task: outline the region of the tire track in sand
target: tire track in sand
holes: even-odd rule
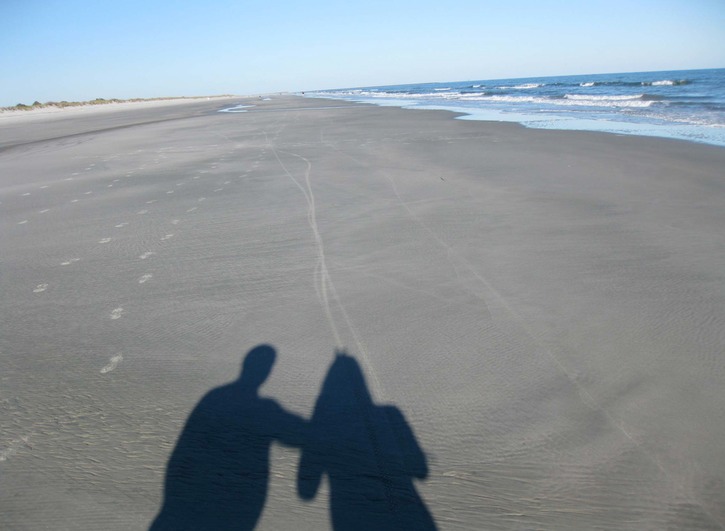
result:
[[[347,328],[351,334],[358,352],[372,381],[374,395],[380,397],[384,395],[380,381],[373,367],[366,349],[344,306],[332,280],[328,269],[324,247],[324,243],[317,224],[315,200],[310,178],[312,163],[306,158],[296,153],[278,150],[265,132],[267,142],[281,168],[294,184],[303,192],[307,205],[307,219],[314,237],[317,253],[317,261],[314,272],[314,282],[317,295],[332,331],[338,351],[345,351],[339,330],[335,322],[332,310],[331,297],[337,305]],[[305,163],[306,167],[304,173],[304,185],[291,173],[280,157],[280,153],[300,159]]]

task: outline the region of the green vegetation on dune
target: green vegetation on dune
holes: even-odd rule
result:
[[[36,101],[31,105],[20,103],[14,106],[6,107],[0,107],[0,111],[31,110],[51,107],[60,108],[94,105],[101,105],[113,103],[143,102],[148,101],[174,100],[181,99],[194,99],[205,98],[208,96],[195,96],[193,97],[167,97],[145,98],[120,99],[114,98],[110,99],[98,98],[87,101],[61,101],[59,102],[51,101],[43,103]],[[210,96],[211,97],[231,96],[229,95],[222,95],[220,96]]]

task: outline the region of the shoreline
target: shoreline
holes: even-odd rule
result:
[[[407,105],[403,102],[391,103],[385,103],[376,101],[358,100],[351,100],[320,96],[311,96],[305,95],[296,97],[312,100],[321,100],[338,104],[342,103],[383,108],[399,109],[404,111],[431,112],[439,112],[451,114],[453,120],[495,125],[520,127],[525,130],[569,134],[573,135],[584,134],[605,135],[611,137],[627,138],[680,143],[718,149],[725,149],[725,144],[714,143],[688,138],[632,132],[622,132],[594,129],[576,129],[548,127],[538,127],[529,125],[520,120],[513,119],[509,120],[501,120],[491,117],[480,117],[485,115],[490,116],[483,112],[477,113],[474,109],[460,108],[453,106],[417,106]]]
[[[452,104],[448,105],[432,104],[418,104],[392,98],[388,101],[361,98],[357,99],[338,98],[313,95],[305,97],[320,98],[386,107],[392,107],[410,110],[441,110],[460,114],[457,119],[468,121],[478,121],[502,123],[514,123],[530,129],[578,132],[595,132],[626,136],[637,136],[678,140],[721,147],[725,147],[725,141],[717,138],[699,138],[686,126],[673,123],[667,125],[668,131],[652,124],[589,118],[576,118],[542,114],[538,115],[530,113],[459,106]],[[714,129],[716,126],[707,126]]]

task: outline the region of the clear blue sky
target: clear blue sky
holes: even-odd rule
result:
[[[454,0],[381,1],[347,2],[340,0],[234,0],[0,0],[0,106],[51,100],[75,100],[183,95],[240,94],[436,81],[447,81],[575,74],[725,67],[725,0]]]

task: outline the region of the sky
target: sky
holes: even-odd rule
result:
[[[47,101],[228,94],[240,95],[424,82],[478,80],[524,77],[725,67],[725,0],[458,0],[452,3],[441,0],[368,0],[361,2],[322,0],[291,1],[287,0],[114,0],[0,0],[0,106]]]

